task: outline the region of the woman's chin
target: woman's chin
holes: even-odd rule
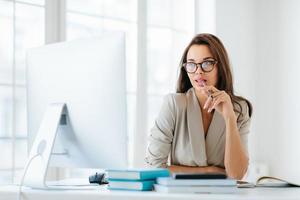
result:
[[[196,91],[199,92],[203,92],[203,90],[204,86],[196,85],[193,86]]]

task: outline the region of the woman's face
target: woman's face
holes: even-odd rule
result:
[[[206,68],[208,69],[212,67],[213,69],[209,72],[204,72],[201,68],[199,64],[196,66],[198,66],[197,70],[193,73],[187,73],[189,78],[192,85],[195,89],[196,90],[200,91],[202,86],[206,85],[209,85],[216,86],[217,84],[218,73],[217,64],[212,64],[214,63],[210,61],[216,61],[216,60],[212,55],[207,45],[192,45],[189,49],[187,55],[187,63],[201,63],[205,62]]]

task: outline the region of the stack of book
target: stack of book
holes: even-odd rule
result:
[[[108,189],[113,190],[129,190],[146,191],[153,190],[153,185],[155,184],[156,178],[161,177],[169,177],[170,175],[169,170],[167,169],[163,169],[160,168],[156,169],[126,169],[106,170],[108,179]]]
[[[168,193],[222,193],[220,194],[229,193],[235,193],[238,191],[237,184],[236,180],[227,178],[210,178],[212,177],[204,178],[192,178],[188,176],[177,179],[173,176],[174,177],[169,177],[157,178],[157,181],[155,185],[154,184],[155,191],[159,192]]]

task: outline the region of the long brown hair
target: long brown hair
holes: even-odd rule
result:
[[[252,112],[252,106],[250,102],[246,99],[240,96],[236,96],[234,93],[233,84],[233,79],[229,61],[228,55],[224,46],[220,40],[215,36],[211,34],[204,33],[202,34],[197,34],[185,49],[180,62],[180,72],[179,77],[177,83],[177,88],[176,93],[186,93],[192,86],[187,73],[183,66],[183,64],[187,62],[187,55],[188,51],[192,45],[207,45],[214,58],[218,61],[217,65],[218,69],[218,77],[216,89],[223,90],[230,96],[232,102],[238,105],[239,109],[234,108],[234,111],[238,112],[240,117],[242,113],[242,107],[239,101],[243,100],[247,102],[249,110],[249,115],[251,118]]]

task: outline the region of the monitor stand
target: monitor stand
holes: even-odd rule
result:
[[[49,165],[51,153],[52,153],[57,133],[61,125],[66,125],[66,120],[67,108],[65,103],[53,103],[48,106],[45,114],[35,139],[32,146],[27,162],[25,166],[24,173],[20,184],[26,186],[34,188],[47,189],[48,187],[46,183],[46,177]]]

